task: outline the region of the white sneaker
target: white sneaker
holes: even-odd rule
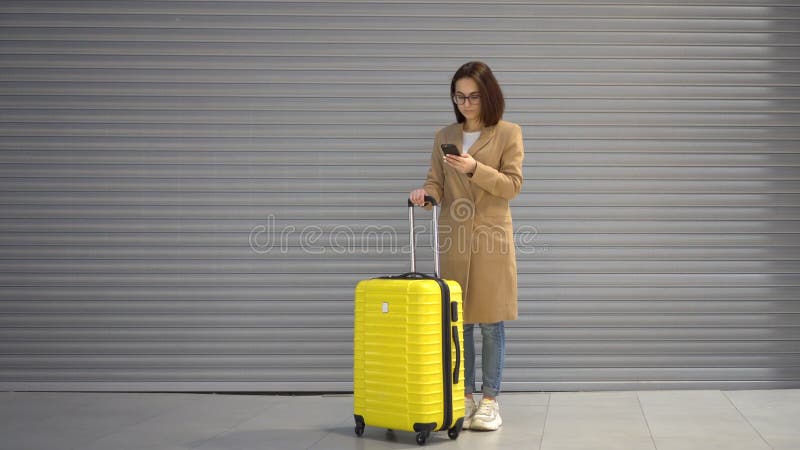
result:
[[[497,401],[483,398],[481,401],[477,411],[471,420],[470,427],[471,430],[492,431],[499,429],[502,424],[502,420],[499,411],[499,405]]]
[[[465,430],[470,429],[473,418],[476,413],[477,409],[477,405],[474,399],[472,398],[465,397],[465,414],[462,429]]]

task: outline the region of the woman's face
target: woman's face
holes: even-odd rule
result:
[[[455,86],[455,97],[466,97],[464,104],[457,104],[457,106],[462,115],[469,121],[480,121],[481,115],[480,92],[477,83],[471,78],[462,78],[457,80]],[[476,103],[472,103],[474,99]]]

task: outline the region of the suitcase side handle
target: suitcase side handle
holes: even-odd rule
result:
[[[453,384],[457,384],[459,381],[459,375],[461,359],[461,351],[458,337],[458,328],[455,324],[452,327],[452,339],[455,344],[456,356],[456,363],[453,372]]]
[[[434,197],[427,195],[424,198],[425,203],[433,206],[432,222],[433,231],[434,267],[434,274],[436,278],[440,277],[439,248],[438,211],[438,205]],[[416,272],[415,234],[414,225],[414,204],[408,198],[409,224],[411,267],[411,272]]]
[[[456,362],[455,367],[453,373],[453,384],[457,384],[459,380],[459,374],[461,359],[461,351],[459,342],[458,329],[457,325],[452,325],[452,338],[455,345],[456,353]],[[451,323],[458,323],[458,303],[454,301],[450,305],[450,315]]]

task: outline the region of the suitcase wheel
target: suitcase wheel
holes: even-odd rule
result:
[[[365,421],[364,421],[362,416],[355,416],[355,423],[356,421],[355,429],[355,433],[359,438],[363,435],[365,428]]]
[[[453,427],[448,430],[448,436],[451,440],[455,440],[457,439],[459,435],[459,431],[457,427]]]
[[[430,432],[418,432],[416,435],[416,440],[417,444],[421,446],[425,444],[430,434]]]
[[[463,424],[464,418],[459,418],[456,422],[454,426],[449,429],[448,430],[448,437],[452,440],[456,440],[458,437],[460,433],[463,428]]]

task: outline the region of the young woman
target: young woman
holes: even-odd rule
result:
[[[500,86],[488,66],[481,62],[469,62],[460,67],[452,77],[450,93],[457,122],[440,130],[435,137],[430,169],[423,187],[412,191],[409,197],[414,204],[423,205],[425,194],[434,197],[441,206],[440,228],[441,264],[442,278],[457,280],[463,288],[464,346],[466,414],[463,428],[488,431],[497,430],[502,424],[497,397],[500,393],[505,349],[504,321],[517,319],[517,275],[512,223],[509,203],[520,191],[522,182],[523,140],[519,125],[501,120],[504,109],[504,99]],[[474,325],[479,324],[482,335],[482,398],[478,406],[475,402],[475,358]],[[444,155],[441,144],[455,144],[461,155]]]

